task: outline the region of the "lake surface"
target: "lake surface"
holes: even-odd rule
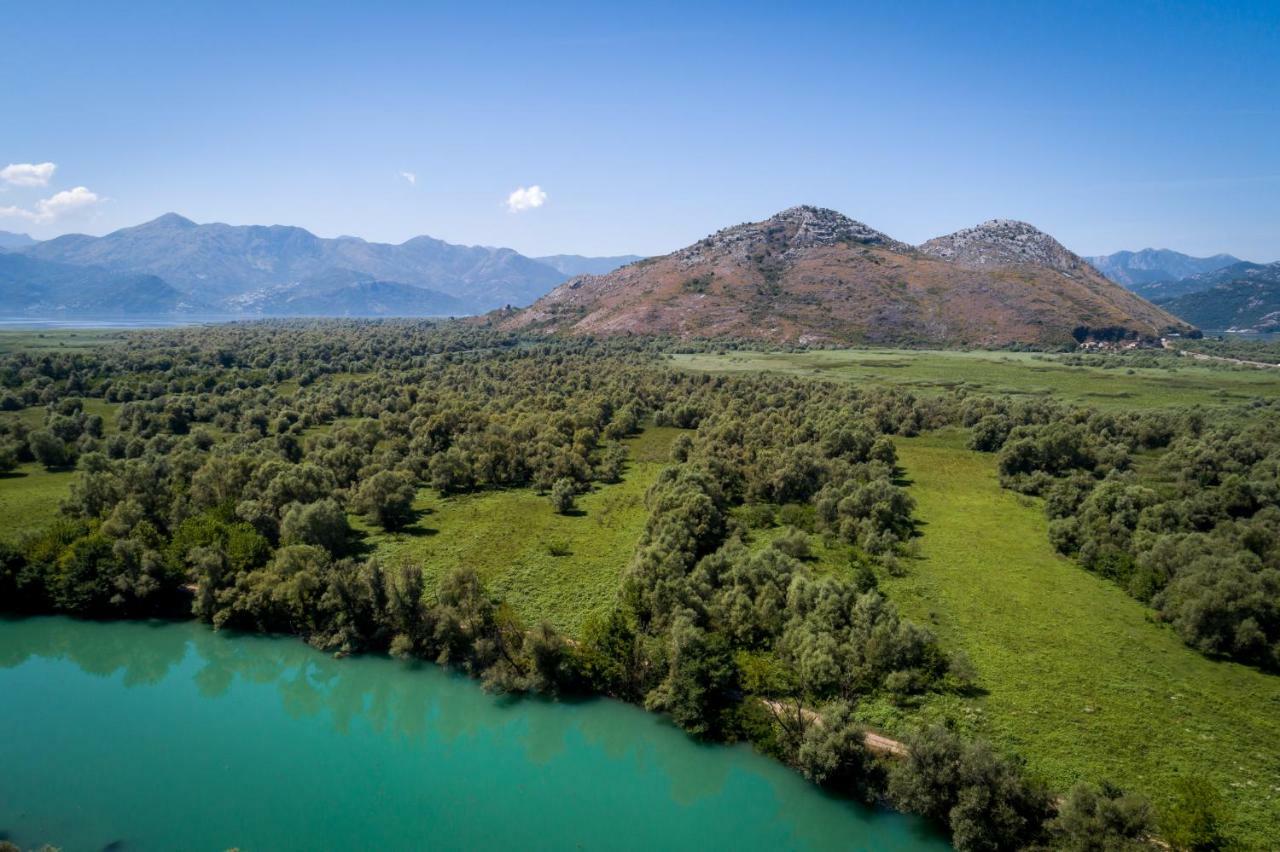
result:
[[[574,703],[507,699],[486,694],[475,683],[438,669],[377,657],[336,660],[293,639],[218,635],[197,624],[89,623],[51,617],[0,621],[0,834],[27,848],[48,842],[67,850],[117,850],[522,849],[770,849],[943,850],[949,846],[914,818],[868,809],[826,796],[789,770],[748,748],[698,745],[659,717],[620,703],[598,700]]]

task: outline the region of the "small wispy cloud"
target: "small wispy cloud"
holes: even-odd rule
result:
[[[510,212],[517,213],[543,206],[547,200],[547,194],[537,184],[526,188],[521,187],[512,192],[507,198],[506,205]]]
[[[49,162],[36,164],[26,163],[12,163],[0,170],[0,180],[15,186],[33,187],[38,186],[46,186],[49,182],[57,168],[56,164]]]
[[[416,186],[417,177],[415,173],[407,171],[401,171],[398,175],[411,185]]]
[[[13,206],[0,208],[0,217],[21,218],[34,223],[43,224],[52,222],[65,215],[79,211],[99,203],[103,199],[83,185],[58,192],[48,198],[37,201],[34,210]]]

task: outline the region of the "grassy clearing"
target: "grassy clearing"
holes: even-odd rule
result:
[[[85,413],[92,415],[96,414],[102,417],[104,422],[104,434],[112,434],[117,431],[116,416],[120,403],[112,403],[96,398],[82,398]],[[43,428],[48,414],[47,408],[42,405],[34,405],[17,411],[0,413],[0,420],[11,419],[24,423],[28,428],[34,430]]]
[[[69,495],[71,486],[76,474],[75,470],[48,471],[40,464],[32,462],[21,465],[14,471],[0,475],[0,540],[13,540],[20,532],[42,529],[56,518],[61,501]],[[85,412],[102,415],[104,422],[104,433],[108,435],[117,432],[115,412],[120,406],[97,399],[84,399]],[[10,419],[22,422],[32,429],[43,428],[47,412],[44,406],[33,406],[19,411],[0,413],[0,419]]]
[[[0,526],[0,540],[12,540],[21,532],[42,529],[56,518],[60,502],[69,494],[71,483],[75,475],[74,471],[48,471],[41,465],[34,463],[20,465],[16,471],[0,475]]]
[[[418,564],[431,581],[460,566],[475,568],[491,591],[509,603],[528,625],[544,620],[570,635],[577,635],[589,614],[605,611],[616,598],[621,573],[629,561],[647,518],[643,497],[665,463],[677,429],[651,427],[628,443],[632,455],[623,481],[580,496],[576,513],[564,516],[554,513],[547,497],[529,489],[490,491],[441,499],[428,489],[421,491],[416,507],[425,514],[411,530],[393,535],[371,533],[368,540],[389,564]]]
[[[798,353],[730,352],[723,354],[702,353],[675,355],[671,364],[680,368],[714,372],[778,372],[792,375],[906,387],[926,394],[961,388],[976,392],[1029,396],[1050,396],[1104,408],[1154,408],[1200,404],[1212,406],[1234,405],[1259,397],[1280,397],[1280,370],[1223,370],[1196,363],[1181,365],[1176,369],[1136,368],[1131,371],[1066,365],[1033,353],[1008,352],[860,349],[856,350],[822,350]]]
[[[1045,518],[1035,502],[999,488],[993,458],[964,449],[964,433],[950,431],[897,442],[923,524],[920,555],[903,578],[884,578],[882,586],[907,614],[932,626],[947,643],[965,650],[976,665],[985,694],[967,702],[989,736],[1025,756],[1032,767],[1060,791],[1079,778],[1107,778],[1147,793],[1159,806],[1178,774],[1208,777],[1233,804],[1235,825],[1245,839],[1261,848],[1280,834],[1280,679],[1233,663],[1211,661],[1185,647],[1172,630],[1151,621],[1148,610],[1116,587],[1057,555],[1048,544]]]

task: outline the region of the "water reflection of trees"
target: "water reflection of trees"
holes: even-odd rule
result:
[[[231,694],[243,684],[273,687],[290,718],[325,719],[338,735],[348,735],[358,726],[414,744],[444,745],[482,737],[518,747],[524,759],[537,766],[550,766],[568,750],[586,747],[637,773],[656,776],[676,803],[687,806],[724,792],[737,770],[769,785],[776,803],[776,819],[792,828],[799,845],[823,845],[831,841],[832,808],[855,809],[852,804],[830,799],[780,766],[757,763],[747,751],[693,742],[664,719],[634,707],[603,700],[555,702],[540,698],[518,699],[488,695],[474,682],[424,663],[406,663],[379,656],[338,660],[291,638],[218,634],[196,623],[134,622],[96,623],[47,617],[0,621],[0,669],[13,668],[33,658],[65,660],[96,677],[118,677],[125,688],[155,685],[171,674],[189,679],[202,696],[215,701]],[[914,845],[922,840],[896,815],[867,827],[869,840],[889,831],[899,844]]]

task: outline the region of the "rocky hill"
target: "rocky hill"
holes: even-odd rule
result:
[[[1070,252],[1052,237],[1029,224],[1014,220],[996,219],[943,236],[928,240],[919,247],[920,253],[971,268],[980,269],[1026,265],[1052,269],[1071,277],[1079,277],[1089,267],[1083,259]]]
[[[1050,237],[1024,223],[998,220],[929,241],[917,249],[834,211],[807,206],[788,209],[764,221],[728,228],[669,255],[637,262],[606,275],[574,277],[524,311],[502,313],[491,320],[509,329],[535,328],[581,334],[656,334],[686,337],[734,337],[805,343],[886,343],[947,346],[1064,345],[1086,335],[1155,338],[1170,330],[1188,331],[1186,324],[1106,279]]]

